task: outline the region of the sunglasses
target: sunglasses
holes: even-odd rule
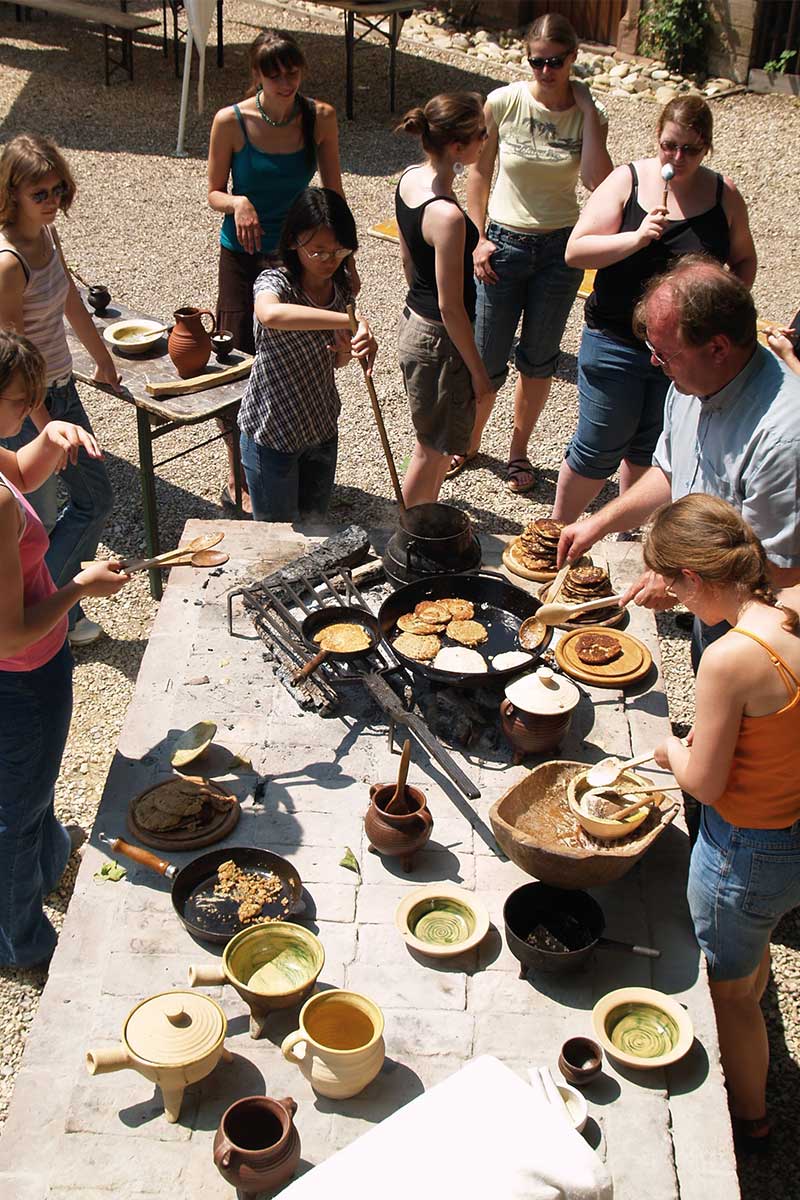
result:
[[[529,57],[527,61],[532,69],[540,71],[547,67],[553,70],[561,69],[564,65],[568,56],[566,55],[542,57]]]
[[[669,154],[676,154],[679,150],[684,156],[695,157],[705,152],[706,148],[705,144],[679,144],[670,140],[664,140],[659,143],[662,152]]]
[[[338,248],[334,250],[311,251],[306,249],[304,245],[298,245],[297,249],[303,251],[309,258],[323,263],[338,262],[342,261],[353,253],[352,249]]]
[[[31,194],[31,201],[39,206],[51,197],[56,200],[62,200],[68,191],[67,185],[62,181],[50,189],[41,189]]]
[[[666,358],[661,356],[649,340],[644,339],[644,343],[657,365],[663,368],[676,357],[685,351],[686,347],[682,348],[673,354]]]

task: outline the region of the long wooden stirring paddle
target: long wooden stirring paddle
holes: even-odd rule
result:
[[[387,464],[396,500],[401,512],[405,512],[405,504],[390,445],[373,381],[369,374],[366,361],[360,360],[373,412]],[[358,322],[355,315],[354,307],[351,303],[347,308],[351,332],[355,333],[358,328]]]

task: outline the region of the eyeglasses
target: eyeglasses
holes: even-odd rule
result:
[[[546,66],[553,70],[561,69],[566,61],[568,55],[559,55],[561,56],[539,57],[529,57],[528,62],[532,70],[542,71]]]
[[[649,340],[644,339],[645,345],[658,366],[663,368],[676,357],[685,351],[687,347],[682,348],[673,354],[666,358],[661,356]]]
[[[662,151],[666,154],[676,154],[680,151],[685,156],[692,157],[696,157],[705,152],[707,148],[704,144],[679,144],[670,140],[662,140],[659,144]]]
[[[309,258],[323,263],[338,262],[342,261],[353,253],[352,249],[342,248],[338,248],[334,250],[311,251],[306,249],[304,245],[298,244],[297,249],[303,251]]]
[[[44,203],[47,199],[51,197],[56,200],[61,200],[67,194],[68,190],[67,185],[62,181],[50,189],[42,189],[31,194],[30,198],[32,202],[38,205]]]

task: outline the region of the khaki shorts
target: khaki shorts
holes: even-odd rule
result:
[[[401,319],[398,343],[398,357],[416,434],[421,443],[443,454],[467,454],[474,424],[476,408],[470,373],[443,326],[418,317],[405,307]]]

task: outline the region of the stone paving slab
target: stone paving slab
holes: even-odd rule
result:
[[[529,879],[498,850],[487,821],[492,803],[538,759],[514,767],[501,740],[485,761],[456,751],[453,755],[483,794],[469,803],[415,745],[409,781],[424,788],[435,820],[433,837],[410,874],[370,853],[362,825],[371,783],[394,778],[399,757],[389,751],[382,715],[361,695],[339,718],[302,713],[274,678],[262,647],[236,601],[235,638],[228,635],[225,598],[231,586],[265,574],[309,548],[305,535],[289,527],[214,522],[225,531],[230,561],[219,575],[173,571],[148,647],[105,788],[95,834],[87,847],[46,989],[27,1044],[0,1149],[0,1194],[4,1200],[156,1200],[232,1200],[233,1192],[212,1167],[210,1143],[222,1112],[238,1096],[257,1093],[296,1098],[305,1171],[480,1053],[495,1054],[526,1079],[529,1066],[554,1064],[566,1036],[591,1033],[591,1007],[606,990],[629,983],[651,984],[677,996],[690,1010],[699,1042],[685,1061],[666,1071],[626,1072],[607,1062],[601,1079],[586,1090],[591,1115],[585,1136],[612,1168],[618,1200],[728,1200],[738,1194],[712,1009],[684,898],[687,834],[677,820],[636,868],[614,886],[597,890],[611,938],[661,947],[662,958],[654,962],[609,949],[596,953],[589,969],[577,975],[523,978],[502,937],[502,906],[509,892]],[[168,773],[174,733],[206,717],[219,724],[211,762],[242,803],[241,823],[225,843],[266,845],[294,862],[306,886],[305,922],[318,933],[327,954],[319,985],[361,989],[382,1007],[386,1022],[387,1063],[362,1095],[338,1103],[316,1096],[303,1075],[279,1053],[281,1040],[296,1028],[296,1010],[273,1014],[260,1041],[250,1039],[247,1007],[229,986],[203,989],[223,1005],[233,1060],[187,1091],[179,1124],[165,1122],[157,1089],[133,1071],[89,1078],[83,1063],[87,1047],[116,1045],[126,1015],[139,999],[168,987],[187,987],[188,969],[222,950],[195,943],[174,914],[167,882],[132,862],[119,885],[92,878],[105,856],[96,832],[124,835],[129,798]],[[394,928],[394,909],[411,887],[451,879],[479,892],[494,924],[480,948],[442,963],[408,952]],[[588,688],[560,753],[583,762],[646,748],[668,731],[666,701],[659,683],[629,694]],[[637,569],[638,547],[608,546],[615,584]],[[652,616],[636,609],[629,626],[659,657]],[[338,864],[347,845],[361,863],[362,881]],[[484,538],[484,562],[499,564],[503,539]],[[230,769],[231,753],[250,759],[253,766]],[[191,521],[187,538],[208,530],[207,524]],[[175,854],[178,865],[194,855]]]

